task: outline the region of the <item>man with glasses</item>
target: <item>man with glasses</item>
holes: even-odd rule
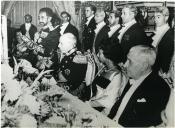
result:
[[[174,51],[174,30],[171,28],[170,28],[168,24],[169,12],[168,8],[164,7],[160,7],[156,8],[154,16],[155,16],[156,30],[155,34],[152,38],[153,41],[152,44],[157,50],[158,53],[157,56],[155,67],[156,70],[160,70],[160,68],[163,73],[167,73],[169,70],[170,65]]]

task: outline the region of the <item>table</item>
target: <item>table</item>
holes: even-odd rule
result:
[[[90,116],[92,118],[92,122],[90,124],[91,127],[116,127],[120,125],[116,125],[118,124],[101,113],[94,109],[88,104],[83,102],[77,98],[78,97],[72,95],[66,91],[62,88],[58,86],[57,86],[55,90],[59,90],[58,93],[62,93],[63,95],[60,99],[58,103],[59,105],[60,106],[67,109],[71,111],[72,110],[78,113],[78,117],[77,115],[75,123],[73,126],[74,127],[83,127],[81,121],[82,117],[85,116]],[[64,122],[60,117],[60,121],[58,118],[55,122]],[[53,125],[56,126],[60,126],[62,125]],[[63,128],[64,126],[64,125],[62,126]]]

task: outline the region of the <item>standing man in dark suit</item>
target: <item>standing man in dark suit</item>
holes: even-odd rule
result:
[[[72,33],[77,39],[77,48],[80,49],[81,47],[79,39],[79,36],[78,29],[70,23],[71,19],[71,16],[68,12],[64,11],[61,13],[62,22],[62,26],[59,28],[61,29],[60,34],[62,35],[66,33]]]
[[[23,17],[25,17],[25,24],[22,24],[20,27],[20,28],[22,35],[26,35],[29,39],[34,40],[34,36],[37,31],[37,28],[31,23],[32,21],[32,16],[29,14],[27,14]]]
[[[96,28],[94,31],[95,31],[95,37],[93,43],[93,51],[96,55],[98,52],[98,50],[101,43],[107,39],[108,39],[108,33],[110,29],[109,28],[104,21],[106,14],[104,10],[105,9],[100,8],[98,9],[97,10],[95,14]]]
[[[125,56],[126,57],[128,52],[129,52],[130,48],[136,45],[142,44],[146,44],[147,40],[147,37],[145,32],[144,31],[143,27],[142,27],[136,22],[135,17],[137,14],[137,8],[131,5],[126,5],[122,10],[122,15],[121,15],[123,23],[124,23],[124,24],[123,28],[118,32],[120,33],[118,37],[122,46]],[[126,60],[126,58],[124,59]]]
[[[89,49],[92,49],[93,42],[95,34],[94,30],[96,27],[96,23],[94,17],[94,15],[96,11],[96,7],[92,5],[89,5],[85,7],[85,10],[86,22],[84,26],[84,29],[82,34],[82,38],[83,50],[86,51]]]
[[[143,127],[156,126],[162,123],[161,117],[161,113],[165,108],[169,98],[170,93],[170,89],[166,82],[155,72],[152,71],[152,66],[154,65],[156,57],[156,51],[154,48],[142,45],[138,45],[131,48],[127,56],[127,60],[125,64],[127,74],[130,79],[128,83],[123,90],[121,95],[112,108],[110,112],[109,117],[114,119],[116,122],[125,127]]]
[[[155,66],[155,70],[157,70],[157,71],[161,69],[161,70],[163,73],[167,73],[169,71],[170,65],[174,52],[174,29],[170,28],[168,24],[169,12],[168,8],[166,7],[157,7],[155,11],[155,15],[156,30],[155,34],[152,39],[153,39],[152,45],[156,48],[158,53],[157,52],[157,57]]]
[[[115,10],[117,11],[111,11],[109,15],[108,22],[109,20],[110,32],[109,30],[108,34],[110,41],[115,42],[117,43],[118,41],[117,42],[118,38],[119,32],[120,31],[122,27],[121,28],[122,20],[121,15],[119,11]]]

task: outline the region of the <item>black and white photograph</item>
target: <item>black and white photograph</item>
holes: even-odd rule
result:
[[[112,1],[66,0],[31,0],[1,0],[1,34],[0,47],[1,73],[0,77],[1,83],[1,127],[6,128],[104,128],[144,127],[153,128],[171,128],[175,127],[175,113],[174,66],[174,47],[175,41],[174,37],[175,25],[175,2],[172,0],[133,0],[129,1],[123,0]]]

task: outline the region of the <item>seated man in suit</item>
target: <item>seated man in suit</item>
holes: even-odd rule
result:
[[[77,48],[80,49],[81,47],[79,40],[79,36],[78,29],[70,23],[71,19],[71,16],[68,12],[64,11],[62,12],[61,12],[62,26],[59,28],[61,29],[60,34],[62,35],[66,33],[72,33],[77,39]]]
[[[109,30],[108,35],[111,41],[114,42],[119,42],[117,41],[118,39],[119,31],[120,31],[122,27],[121,28],[122,20],[121,15],[119,11],[111,11],[109,15],[108,22],[109,20],[110,32]]]
[[[137,8],[131,5],[126,5],[122,10],[122,15],[121,15],[123,23],[124,23],[124,25],[120,31],[118,32],[120,33],[118,37],[122,46],[125,56],[125,61],[126,59],[127,53],[129,52],[130,48],[136,45],[143,44],[147,44],[148,40],[147,42],[147,37],[145,31],[144,33],[144,28],[137,23],[135,19],[135,17],[137,14]]]
[[[116,122],[125,127],[143,127],[156,126],[162,123],[161,114],[162,110],[164,110],[168,101],[170,93],[170,89],[166,82],[155,72],[152,71],[152,66],[154,65],[156,57],[156,51],[154,48],[143,45],[138,45],[131,48],[127,56],[127,60],[125,64],[127,74],[130,79],[128,83],[123,90],[121,95],[120,97],[113,106],[108,117],[113,118]]]
[[[101,43],[107,39],[108,39],[108,36],[109,28],[104,21],[106,14],[104,10],[105,9],[100,8],[98,9],[97,10],[95,14],[95,19],[97,26],[96,24],[96,29],[94,30],[95,32],[95,37],[93,43],[93,51],[96,55],[98,52],[98,50]]]
[[[91,50],[92,48],[94,37],[95,35],[94,30],[96,27],[96,23],[94,17],[94,15],[96,11],[96,7],[92,5],[89,5],[85,7],[85,15],[87,20],[84,26],[84,30],[83,31],[82,36],[83,50],[86,51],[89,49]]]
[[[157,57],[155,67],[156,70],[160,70],[164,73],[166,73],[170,70],[169,69],[173,54],[174,54],[174,29],[171,29],[168,24],[169,12],[168,8],[166,7],[159,7],[157,8],[156,8],[154,16],[155,16],[156,30],[156,32],[152,39],[153,39],[152,45],[156,48],[157,48]]]
[[[81,97],[81,92],[83,88],[83,86],[82,82],[84,81],[86,73],[87,67],[87,61],[86,56],[83,56],[79,50],[78,52],[76,45],[77,41],[75,36],[71,33],[66,33],[61,36],[59,41],[60,41],[58,48],[59,47],[61,51],[61,56],[60,60],[61,62],[60,67],[60,71],[61,71],[59,75],[61,77],[59,77],[61,81],[66,81],[67,85],[66,85],[67,90],[74,95],[79,97],[80,99]]]
[[[34,40],[34,36],[37,31],[37,29],[32,23],[31,25],[32,20],[32,16],[29,14],[27,14],[23,17],[25,17],[25,24],[22,24],[20,27],[20,28],[22,35],[25,35],[30,39]]]

